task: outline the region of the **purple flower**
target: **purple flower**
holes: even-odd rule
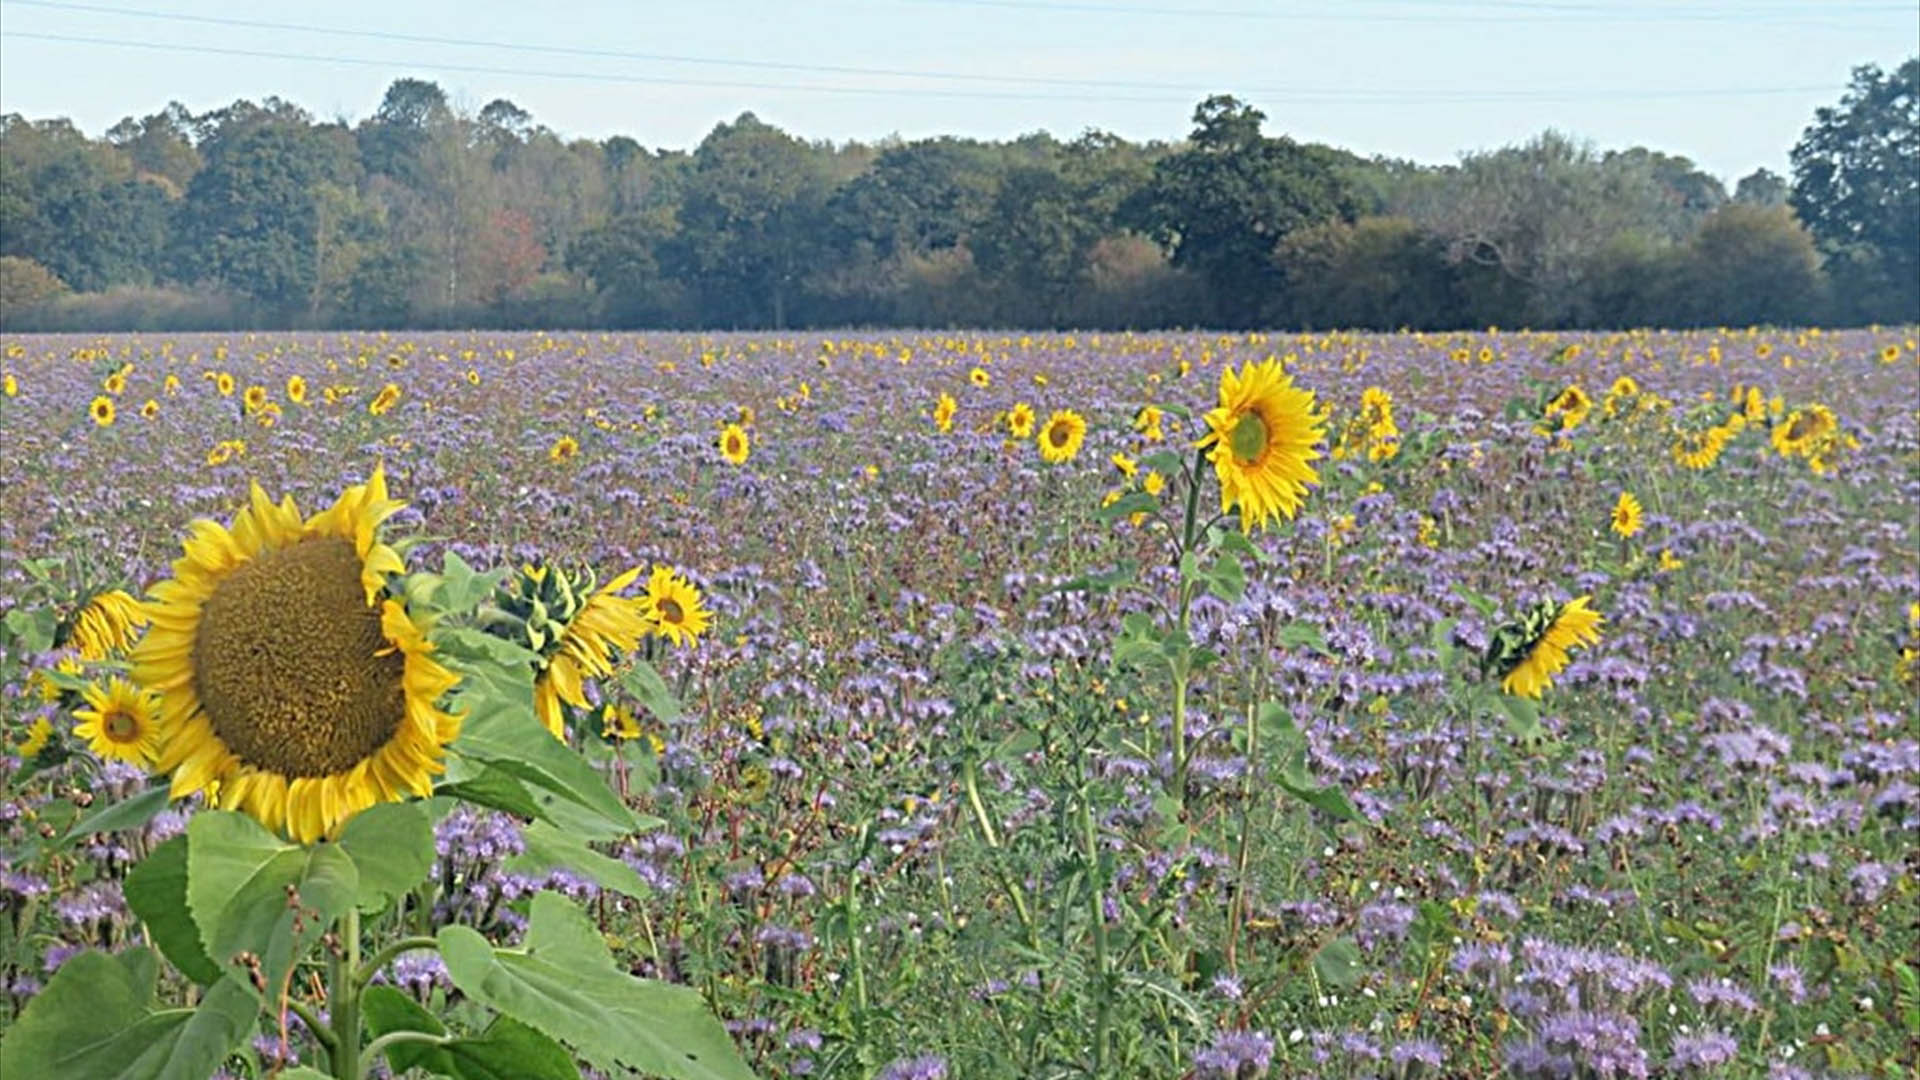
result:
[[[1272,1059],[1275,1041],[1269,1036],[1257,1031],[1235,1030],[1220,1032],[1208,1045],[1197,1052],[1194,1058],[1195,1071],[1200,1080],[1255,1080],[1266,1075]]]
[[[910,1058],[898,1059],[885,1067],[878,1076],[876,1080],[944,1080],[948,1076],[946,1059],[936,1054],[926,1054]]]

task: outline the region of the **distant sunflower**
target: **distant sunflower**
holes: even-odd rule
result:
[[[641,604],[652,631],[680,646],[696,640],[710,626],[711,614],[703,605],[703,599],[697,588],[669,568],[663,566],[654,568],[649,577]]]
[[[1087,427],[1084,418],[1072,410],[1057,410],[1052,413],[1038,436],[1038,444],[1043,461],[1055,464],[1069,462],[1077,456],[1084,442]]]
[[[718,443],[721,456],[729,463],[737,466],[745,463],[750,453],[750,445],[748,432],[738,424],[729,423],[723,428]]]
[[[373,400],[368,404],[368,413],[374,416],[381,416],[389,412],[400,399],[402,392],[397,384],[390,382],[385,384]]]
[[[1809,457],[1824,446],[1838,430],[1838,423],[1834,413],[1824,405],[1813,404],[1801,409],[1794,410],[1781,422],[1773,425],[1769,433],[1770,444],[1783,457]]]
[[[1676,463],[1691,470],[1701,471],[1713,468],[1731,435],[1728,429],[1716,426],[1699,433],[1681,433],[1672,448],[1672,456]]]
[[[29,726],[16,745],[16,753],[24,761],[33,761],[51,742],[55,733],[54,728],[49,718],[43,715],[36,718]]]
[[[969,381],[974,387],[984,389],[991,386],[991,375],[984,368],[976,366],[969,371]]]
[[[220,372],[214,375],[215,388],[222,397],[232,397],[236,385],[234,377],[230,373]]]
[[[1132,481],[1138,474],[1138,463],[1123,452],[1115,452],[1110,457],[1111,462],[1114,466],[1127,480]]]
[[[296,374],[289,377],[286,381],[286,395],[289,401],[297,405],[304,405],[307,399],[308,385],[304,377]]]
[[[1629,492],[1621,492],[1610,516],[1610,527],[1613,532],[1624,538],[1629,538],[1639,533],[1643,527],[1643,509],[1636,497]]]
[[[1880,350],[1880,361],[1884,364],[1893,364],[1899,360],[1901,353],[1900,346],[1896,344],[1888,344]]]
[[[143,767],[152,763],[156,752],[159,699],[152,691],[142,689],[119,677],[113,677],[105,688],[92,683],[82,692],[89,708],[76,710],[75,716],[82,721],[74,730],[75,737],[87,740],[93,753],[103,759],[116,760]]]
[[[131,648],[139,635],[139,631],[148,625],[148,616],[139,601],[125,591],[116,589],[99,593],[89,599],[62,628],[57,640],[76,649],[84,659],[94,662],[106,660],[111,654]]]
[[[458,679],[429,656],[434,648],[400,601],[382,596],[390,575],[405,571],[398,553],[378,539],[378,526],[405,504],[389,498],[382,468],[364,484],[348,487],[330,507],[303,520],[290,496],[275,505],[257,484],[230,526],[195,520],[170,579],[155,585],[147,608],[154,624],[131,655],[134,680],[159,695],[159,747],[156,771],[171,774],[173,797],[208,790],[222,808],[241,810],[304,845],[335,834],[350,817],[376,803],[429,794],[446,745],[457,736],[461,722],[436,704]]]
[[[1291,520],[1303,502],[1308,486],[1318,484],[1318,475],[1309,463],[1321,456],[1316,446],[1324,440],[1323,416],[1315,411],[1314,393],[1297,387],[1275,360],[1247,364],[1237,374],[1230,366],[1222,369],[1219,406],[1204,415],[1210,431],[1197,445],[1213,448],[1209,456],[1221,485],[1221,510],[1238,507],[1243,531],[1250,531],[1282,513]]]
[[[548,453],[549,461],[555,464],[563,464],[576,458],[579,453],[579,444],[571,435],[561,435],[551,446]]]
[[[1149,404],[1141,407],[1135,415],[1133,423],[1134,430],[1140,434],[1146,441],[1156,443],[1164,440],[1163,412],[1159,407]]]
[[[265,406],[269,400],[268,392],[264,386],[258,384],[248,385],[243,394],[243,404],[248,412],[256,412]]]
[[[17,397],[19,390],[19,385],[16,375],[7,372],[0,380],[0,393],[9,398]]]
[[[957,402],[950,394],[942,392],[939,396],[932,414],[933,421],[938,430],[943,433],[950,433],[953,427],[955,414],[957,410]]]
[[[126,385],[126,373],[122,371],[115,371],[107,376],[103,381],[102,386],[106,393],[117,396],[125,391]]]
[[[1568,665],[1570,649],[1598,644],[1603,617],[1588,606],[1591,596],[1583,596],[1563,604],[1545,603],[1535,608],[1522,622],[1500,628],[1494,635],[1483,662],[1502,677],[1502,691],[1511,695],[1537,700],[1551,684],[1552,678]]]
[[[1577,385],[1569,385],[1551,400],[1546,407],[1546,416],[1549,421],[1558,419],[1560,432],[1568,432],[1580,426],[1590,414],[1593,408],[1593,400]]]
[[[103,395],[93,399],[89,409],[89,414],[95,424],[100,427],[110,427],[116,420],[116,410],[112,398]]]
[[[1006,417],[1009,433],[1013,438],[1022,440],[1032,437],[1036,417],[1032,406],[1024,401],[1014,405]]]
[[[160,411],[160,407],[157,400],[149,398],[144,402],[139,411],[141,416],[145,419],[151,420],[157,417]]]

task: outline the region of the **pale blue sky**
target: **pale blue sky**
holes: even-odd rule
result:
[[[717,122],[747,109],[804,137],[840,140],[949,133],[1001,139],[1041,127],[1065,138],[1095,126],[1135,139],[1183,136],[1194,103],[1208,92],[1233,92],[1265,110],[1270,132],[1434,163],[1523,139],[1551,125],[1609,148],[1636,143],[1687,155],[1730,182],[1758,165],[1786,172],[1788,150],[1818,105],[1834,102],[1856,63],[1892,66],[1920,49],[1920,5],[1879,0],[1494,0],[1356,0],[1342,4],[1249,0],[826,0],[811,3],[419,2],[344,0],[322,5],[231,0],[0,0],[0,111],[69,116],[89,134],[177,98],[196,111],[276,93],[324,117],[364,118],[396,76],[434,79],[471,110],[504,95],[565,136],[632,135],[649,146],[691,147]]]

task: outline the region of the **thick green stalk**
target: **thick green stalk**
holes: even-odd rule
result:
[[[1102,1075],[1105,1070],[1110,1038],[1110,1000],[1112,991],[1107,928],[1103,908],[1103,883],[1098,872],[1100,861],[1099,845],[1086,790],[1083,786],[1079,800],[1079,816],[1085,842],[1087,865],[1088,900],[1095,954],[1095,971],[1098,984],[1096,995],[1096,1024],[1094,1046],[1094,1075]]]
[[[359,1002],[361,987],[355,980],[360,966],[360,919],[357,907],[350,905],[338,923],[339,951],[329,956],[329,990],[331,994],[331,1024],[336,1044],[330,1059],[336,1080],[361,1080],[360,1062],[361,1058]]]

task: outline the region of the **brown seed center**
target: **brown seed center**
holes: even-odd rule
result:
[[[378,609],[368,606],[360,579],[361,563],[351,540],[326,536],[262,554],[228,575],[205,603],[192,654],[196,689],[217,737],[246,764],[294,777],[319,777],[346,771],[384,745],[404,718],[404,657],[397,651],[375,655],[390,646],[382,632]]]
[[[682,622],[684,618],[684,612],[680,604],[672,598],[662,598],[657,603],[657,608],[661,622],[676,625]]]

